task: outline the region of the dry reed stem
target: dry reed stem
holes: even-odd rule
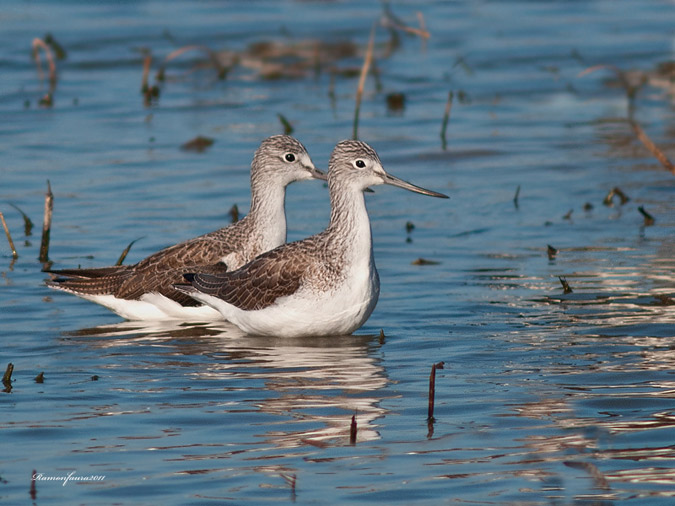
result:
[[[356,95],[356,99],[353,129],[353,139],[358,139],[358,125],[361,102],[363,92],[367,75],[371,66],[374,46],[375,24],[373,24],[363,65],[361,71]]]
[[[444,362],[440,362],[432,365],[429,382],[428,409],[428,414],[427,421],[434,421],[435,396],[435,387],[436,369],[444,369]]]
[[[430,34],[426,29],[422,12],[417,12],[417,17],[420,25],[420,29],[407,26],[404,22],[403,22],[388,9],[385,10],[386,19],[384,25],[404,32],[413,35],[417,36],[424,40],[430,39]]]
[[[356,443],[357,431],[357,424],[356,419],[354,414],[351,419],[350,430],[350,445],[354,445]]]
[[[11,206],[15,209],[21,214],[24,221],[24,230],[25,236],[30,236],[32,233],[32,229],[34,225],[32,221],[19,207],[14,204],[10,203]]]
[[[517,209],[519,208],[519,196],[521,187],[519,184],[516,189],[515,194],[513,198],[514,207]]]
[[[631,85],[622,70],[613,65],[595,65],[584,70],[578,74],[578,78],[584,76],[601,69],[611,70],[620,82],[626,93],[628,101],[628,121],[633,131],[637,138],[645,147],[661,164],[665,169],[675,175],[675,166],[668,158],[661,149],[657,147],[638,123],[633,119],[634,104],[634,100],[638,90],[642,85],[636,86]]]
[[[143,65],[143,70],[142,81],[141,92],[146,94],[149,89],[148,81],[150,69],[152,61],[152,56],[149,52],[144,56]]]
[[[675,166],[661,150],[657,147],[638,123],[634,120],[628,120],[636,136],[649,152],[660,162],[663,167],[674,175],[675,175]]]
[[[39,262],[48,262],[48,254],[53,208],[53,195],[49,180],[47,180],[47,191],[45,197],[44,216],[42,236],[40,251]]]
[[[40,80],[44,79],[41,62],[39,54],[40,49],[44,50],[46,59],[49,67],[49,80],[52,86],[56,83],[56,65],[49,45],[39,38],[34,38],[32,42],[32,49],[33,57],[35,60]]]
[[[117,261],[115,265],[117,266],[121,266],[133,245],[141,238],[131,241],[128,245],[123,251]]]
[[[440,135],[442,144],[442,149],[443,151],[447,150],[446,132],[454,97],[454,93],[450,90],[448,97],[444,113]]]
[[[14,366],[12,362],[8,363],[8,364],[4,374],[3,373],[2,382],[4,386],[11,389],[11,378],[14,368]]]
[[[201,45],[189,45],[177,49],[168,54],[165,58],[164,63],[165,64],[187,52],[197,50],[206,53],[211,61],[217,69],[220,76],[224,77],[225,69],[220,63],[215,52],[209,48],[205,46]]]
[[[11,249],[13,258],[18,258],[18,254],[15,247],[8,227],[5,220],[4,216],[2,212],[0,212],[0,220],[2,223],[5,233],[7,237],[10,248]]]

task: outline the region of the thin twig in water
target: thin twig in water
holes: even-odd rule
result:
[[[663,167],[674,175],[675,175],[675,166],[662,151],[662,150],[657,147],[638,123],[634,120],[628,120],[636,136],[649,152],[660,162]]]
[[[290,135],[293,133],[294,129],[290,122],[288,120],[285,116],[279,113],[277,115],[281,123],[284,128],[284,134],[286,135]]]
[[[519,207],[519,200],[518,202],[521,187],[522,186],[518,185],[513,199],[514,205],[514,206],[517,210]]]
[[[30,236],[32,233],[32,229],[34,225],[32,221],[19,207],[14,204],[10,203],[10,205],[14,208],[22,215],[24,222],[24,232],[26,236]]]
[[[675,166],[663,152],[660,148],[658,148],[634,118],[635,103],[635,99],[639,90],[643,87],[646,81],[643,79],[636,85],[631,84],[624,71],[613,65],[598,65],[588,68],[577,75],[580,77],[586,75],[600,69],[606,69],[610,70],[614,73],[624,89],[626,93],[628,101],[627,111],[628,121],[633,131],[637,138],[645,147],[661,164],[664,168],[675,175]]]
[[[9,363],[7,366],[6,370],[2,378],[2,383],[5,388],[3,391],[8,393],[11,391],[12,387],[11,377],[14,369],[13,363]]]
[[[41,262],[48,262],[48,251],[49,247],[51,226],[53,210],[53,195],[49,180],[47,180],[47,192],[45,196],[44,216],[42,236],[39,260]]]
[[[354,414],[351,419],[350,430],[350,445],[354,445],[356,443],[357,431],[357,424],[356,419]]]
[[[434,421],[435,393],[435,387],[436,369],[444,369],[444,362],[439,362],[432,365],[429,382],[428,407],[428,421]]]
[[[189,45],[177,49],[168,54],[164,61],[164,65],[174,59],[187,52],[197,50],[206,53],[218,72],[219,79],[224,79],[227,74],[228,69],[221,64],[216,53],[208,47],[201,45]],[[163,75],[163,66],[161,72]]]
[[[565,277],[559,276],[559,280],[563,288],[563,293],[566,294],[572,293],[573,291],[569,285]]]
[[[32,53],[35,60],[38,73],[41,81],[44,77],[39,52],[41,48],[45,52],[45,56],[49,67],[49,81],[52,88],[56,83],[57,78],[56,71],[56,65],[49,45],[39,38],[34,38],[32,42]]]
[[[10,248],[11,249],[13,258],[18,258],[18,254],[15,247],[8,227],[3,214],[4,213],[0,212],[0,220],[2,223],[5,233],[7,237]]]
[[[363,92],[366,78],[368,74],[372,61],[374,47],[375,27],[375,23],[372,28],[364,61],[361,71],[355,99],[355,110],[353,128],[353,139],[358,139],[358,126],[361,102]]]
[[[650,226],[654,224],[655,222],[655,218],[649,213],[645,210],[643,206],[638,206],[638,211],[643,215],[644,219],[644,225],[646,226]]]
[[[232,221],[232,223],[236,223],[239,219],[239,212],[238,207],[235,203],[229,211]]]
[[[120,267],[123,263],[131,248],[135,243],[136,242],[142,238],[138,238],[130,242],[126,248],[123,251],[117,261],[115,265]]]
[[[447,148],[446,132],[452,106],[454,95],[453,91],[449,91],[448,97],[444,113],[440,135],[442,144],[443,151],[445,151]]]

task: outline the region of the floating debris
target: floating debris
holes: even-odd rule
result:
[[[281,123],[284,128],[284,134],[286,135],[290,135],[293,133],[294,129],[290,122],[282,114],[278,113],[277,115]]]
[[[444,114],[443,116],[442,125],[440,133],[442,149],[443,151],[447,151],[447,144],[446,133],[447,127],[449,120],[453,102],[454,96],[454,92],[450,90],[446,104]]]
[[[94,375],[92,376],[91,377],[91,381],[97,381],[99,380],[99,376],[98,375]]]
[[[403,112],[405,108],[405,95],[402,93],[390,93],[386,95],[386,100],[387,108],[390,113],[394,113],[399,114]]]
[[[554,260],[559,250],[550,245],[547,245],[547,253],[549,260]]]
[[[439,265],[440,263],[441,262],[425,259],[420,257],[412,262],[412,265]]]
[[[613,206],[613,200],[615,195],[619,197],[621,205],[625,205],[630,199],[621,189],[617,187],[613,187],[608,193],[604,200],[603,199],[603,204],[607,206]]]
[[[380,345],[386,344],[385,343],[385,339],[386,337],[384,333],[383,329],[380,329],[380,332],[378,337],[378,341]]]
[[[584,204],[583,209],[584,211],[588,212],[594,209],[594,206],[589,202],[588,202]]]
[[[14,368],[13,363],[9,363],[2,378],[2,382],[4,387],[3,392],[9,393],[12,389],[12,382],[11,378]]]
[[[117,266],[121,266],[133,245],[139,240],[143,238],[141,237],[130,242],[126,248],[123,251],[117,261],[115,265]]]
[[[45,196],[44,215],[42,236],[39,257],[39,261],[43,263],[48,262],[48,251],[49,247],[51,226],[53,210],[53,195],[49,180],[47,180],[47,191]]]
[[[361,102],[366,78],[372,62],[373,56],[375,32],[375,25],[372,26],[366,53],[360,75],[355,100],[355,109],[353,127],[353,139],[358,139],[358,126]]]
[[[573,209],[570,209],[563,217],[564,220],[571,220],[572,212],[573,214]]]
[[[410,221],[407,221],[405,225],[406,232],[409,234],[415,229],[415,225]]]
[[[31,236],[32,234],[32,229],[34,225],[32,221],[19,207],[14,204],[10,203],[11,206],[15,209],[21,214],[24,221],[24,232],[25,236]]]
[[[38,105],[42,107],[46,107],[48,108],[53,106],[53,98],[52,93],[47,93],[38,101]]]
[[[428,415],[427,420],[431,422],[435,421],[434,417],[435,399],[435,389],[436,369],[444,369],[444,362],[441,361],[432,365],[429,381],[428,406]]]
[[[198,136],[193,139],[181,145],[181,149],[187,151],[202,152],[214,144],[214,139],[202,136]]]
[[[646,226],[650,226],[654,225],[655,221],[655,218],[649,213],[645,210],[643,206],[638,206],[638,211],[643,215],[644,219],[644,225]]]
[[[357,431],[357,424],[356,419],[354,414],[351,419],[350,430],[350,445],[354,445],[356,443]]]
[[[519,196],[521,187],[519,184],[516,189],[515,196],[514,194],[513,200],[514,206],[517,210],[519,207]]]
[[[0,212],[0,220],[1,222],[8,240],[9,245],[12,252],[12,256],[14,259],[18,258],[18,254],[15,247],[11,236],[10,231],[5,220],[4,216],[2,212]]]
[[[559,275],[559,280],[563,288],[563,293],[566,294],[573,293],[573,291],[568,283],[564,277],[560,276]]]
[[[44,372],[40,372],[34,379],[35,382],[40,384],[44,383]]]
[[[238,207],[235,203],[230,209],[229,212],[233,224],[239,220],[239,212]]]

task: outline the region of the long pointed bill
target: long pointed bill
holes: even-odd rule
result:
[[[383,177],[384,183],[405,189],[414,192],[429,196],[441,198],[449,198],[447,195],[429,190],[415,185],[406,181],[400,179],[387,173]]]
[[[305,166],[305,167],[314,179],[317,179],[326,181],[327,177],[325,173],[315,167]]]

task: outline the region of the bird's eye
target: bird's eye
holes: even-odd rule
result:
[[[296,156],[292,153],[286,153],[284,159],[288,162],[292,162],[296,161]]]
[[[354,163],[354,166],[361,169],[366,167],[366,165],[365,161],[361,159],[357,159]]]

